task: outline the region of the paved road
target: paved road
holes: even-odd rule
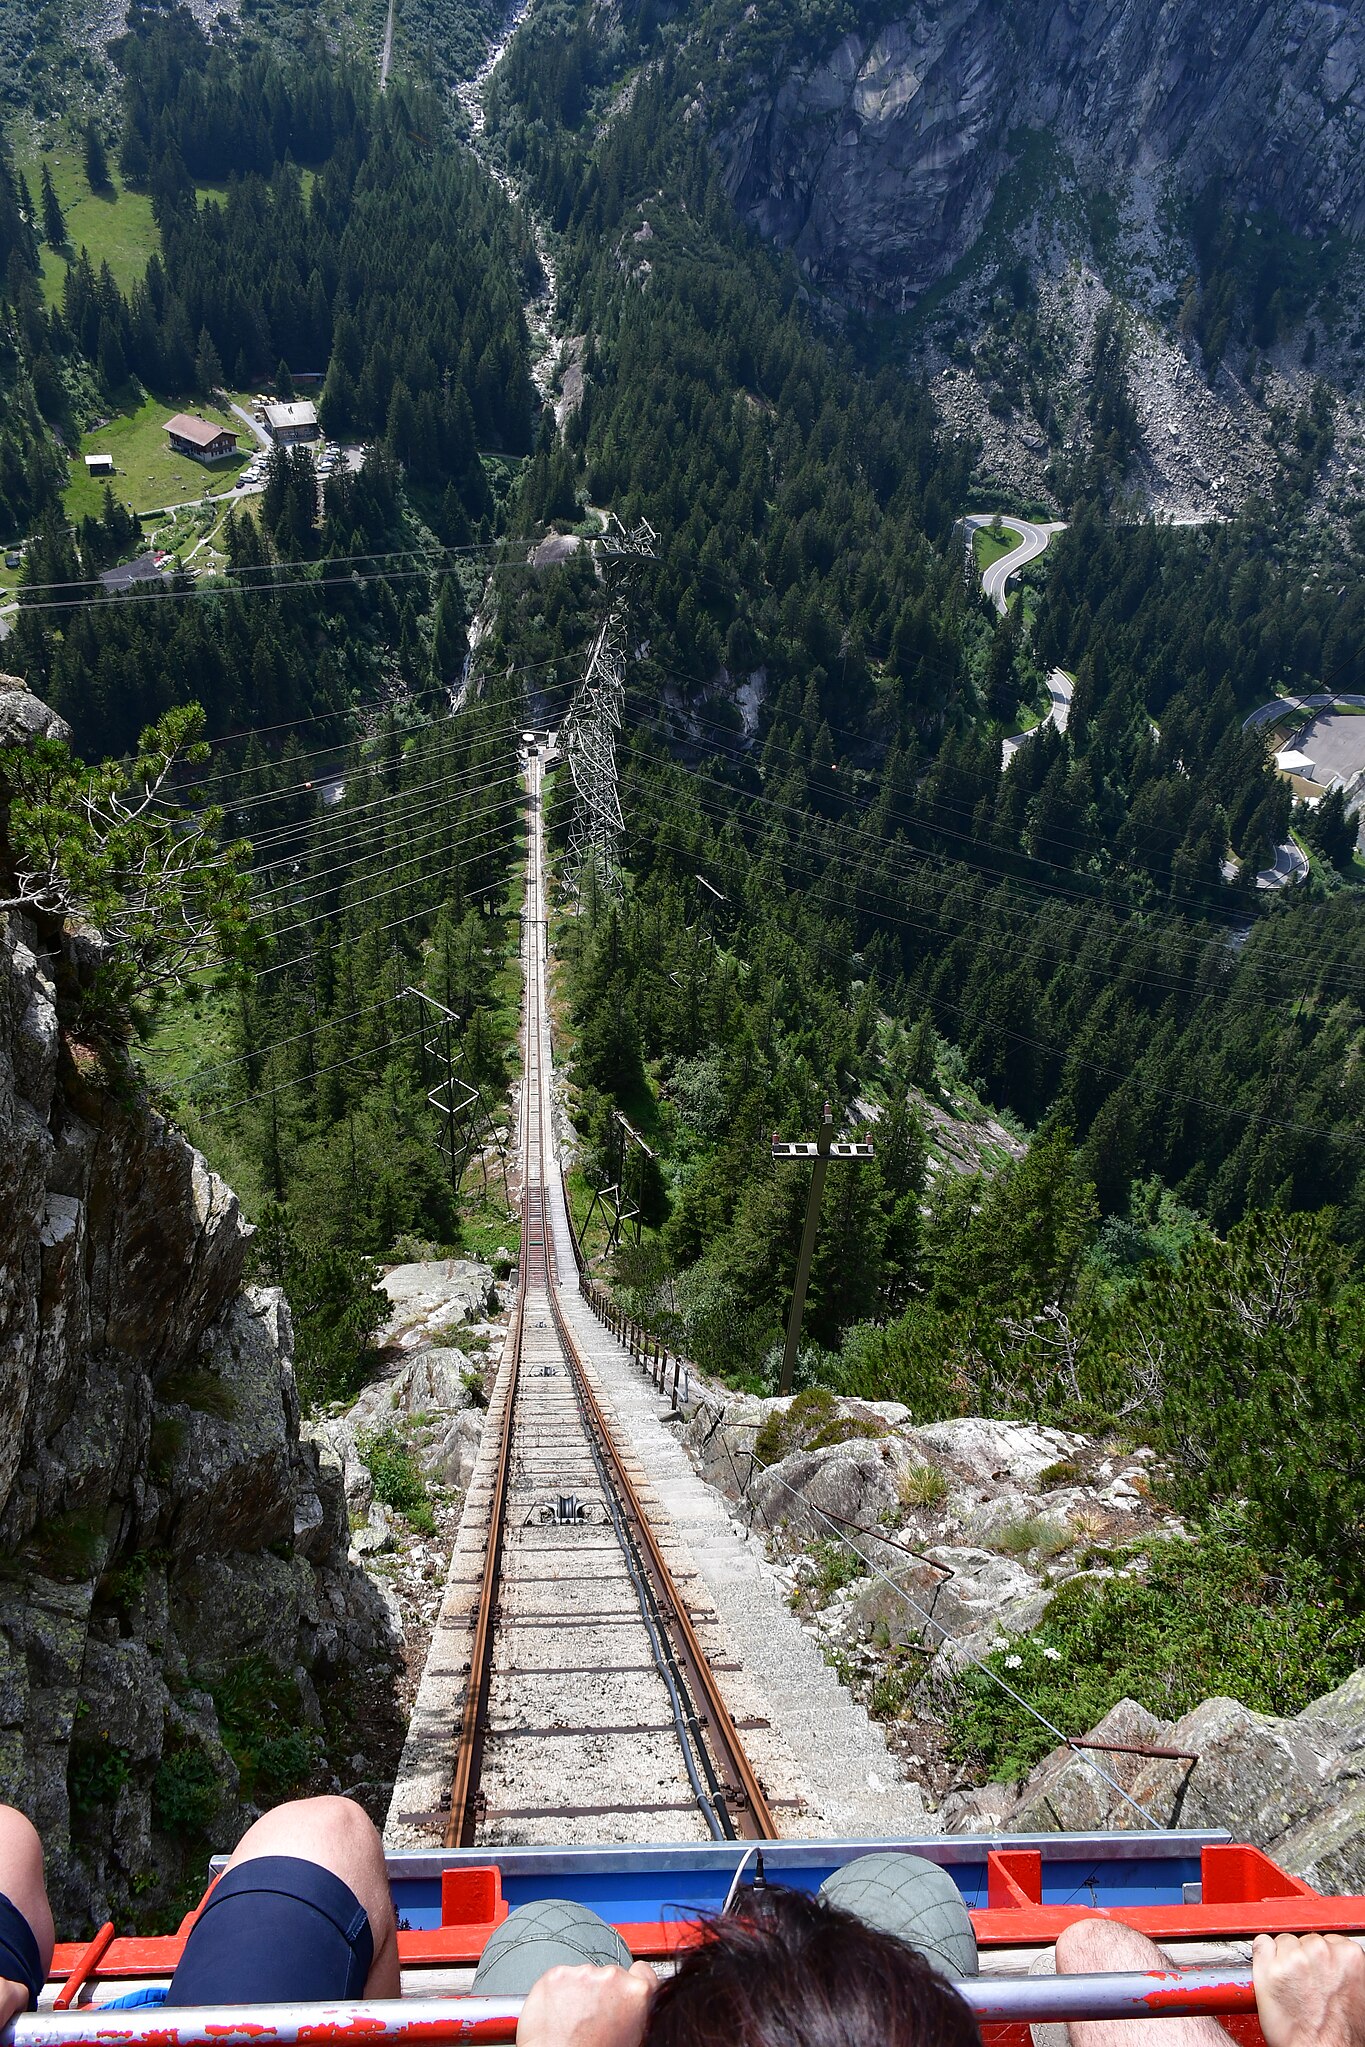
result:
[[[1012,516],[1001,516],[1001,527],[1019,537],[1019,545],[994,563],[983,575],[983,592],[1001,615],[1005,614],[1008,602],[1006,587],[1011,578],[1045,551],[1054,535],[1065,530],[1065,522],[1034,523]],[[966,515],[962,522],[968,549],[972,550],[972,537],[975,531],[992,527],[995,514]]]
[[[1296,844],[1286,842],[1277,848],[1273,866],[1257,872],[1255,885],[1258,890],[1279,890],[1307,879],[1311,871],[1309,861]]]
[[[266,428],[246,409],[229,400],[228,409],[245,424],[262,448],[269,452],[274,445]]]
[[[1074,679],[1058,668],[1048,674],[1047,685],[1051,701],[1048,713],[1029,731],[1005,739],[1002,744],[1002,767],[1008,767],[1015,755],[1037,732],[1050,724],[1064,732],[1067,728],[1074,687]]]
[[[1278,698],[1256,709],[1244,720],[1242,730],[1249,731],[1301,710],[1321,710],[1339,704],[1365,708],[1365,696],[1345,693],[1321,694]]]

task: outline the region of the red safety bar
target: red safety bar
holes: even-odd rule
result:
[[[235,2047],[335,2047],[346,2041],[417,2047],[422,2043],[514,2040],[521,1998],[466,1997],[318,2004],[82,2010],[24,2016],[0,2033],[2,2047]],[[1092,2018],[1133,2019],[1254,2013],[1254,1991],[1249,1970],[1205,1969],[1081,1976],[969,1977],[956,1986],[991,2039],[1026,2032],[1031,2024]]]

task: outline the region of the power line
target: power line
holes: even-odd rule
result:
[[[805,827],[816,827],[871,846],[883,860],[894,857],[929,868],[953,856],[910,845],[899,837],[892,842],[848,822],[847,818],[826,819],[803,806],[782,803],[768,795],[735,789],[694,769],[681,770],[689,782],[701,782],[724,793],[734,803],[767,808],[799,821]],[[1057,900],[1093,916],[1098,908],[1094,893],[1047,886],[1012,873],[998,862],[1011,857],[1009,849],[993,848],[977,840],[967,842],[996,857],[996,866],[975,868],[988,883],[1011,886],[1023,895],[1033,894],[1043,903]],[[1225,953],[1228,940],[1203,938],[1189,925],[1172,919],[1166,929],[1177,932],[1182,944]],[[933,835],[938,829],[931,821],[888,810],[887,816]],[[1159,919],[1160,911],[1128,911],[1133,917]],[[1338,984],[1352,991],[1358,984],[1350,980]],[[864,816],[869,806],[861,806],[857,813]],[[651,761],[653,757],[640,753],[641,760]],[[1228,926],[1235,933],[1239,925]],[[965,835],[948,834],[959,839]]]
[[[320,889],[316,894],[295,899],[287,898],[275,903],[264,902],[260,910],[261,917],[284,913],[336,894],[360,877],[357,871],[370,855],[361,855],[332,869],[300,878],[309,881],[326,881],[329,875],[347,875],[353,879],[334,882],[332,887]],[[463,840],[465,845],[474,844],[504,828],[501,820],[509,812],[522,808],[520,797],[509,799],[481,814],[481,821],[486,820],[484,831],[470,834]],[[419,835],[418,843],[424,849],[386,868],[386,873],[398,873],[427,859],[433,842],[445,827],[439,816],[430,822],[425,833]],[[369,900],[379,900],[385,895],[397,892],[398,887],[414,885],[407,881]],[[281,891],[286,890],[289,884],[281,884]]]
[[[274,942],[320,921],[329,921],[358,905],[342,905],[338,909],[269,931],[269,935]],[[421,886],[421,877],[406,880],[366,898],[369,903],[379,902],[405,890]],[[487,850],[469,859],[454,864],[457,869],[476,864],[491,857],[491,850]],[[489,833],[475,835],[469,843],[474,843],[492,833],[501,834],[507,832],[506,824],[500,823],[489,828]],[[283,911],[269,912],[265,914],[283,914]],[[329,894],[334,892],[325,890],[322,894]]]
[[[477,779],[472,775],[461,775],[430,786],[436,791],[427,803],[415,803],[398,811],[396,817],[379,811],[367,817],[354,834],[338,830],[345,818],[306,820],[308,826],[331,825],[333,829],[320,832],[316,843],[292,850],[276,845],[267,859],[246,871],[254,877],[288,865],[300,870],[332,850],[338,842],[357,849],[356,859],[365,857],[363,849],[395,826],[407,827],[436,812],[451,816],[453,806],[462,806],[483,795],[503,788],[516,778],[507,775],[491,780]],[[403,805],[405,792],[396,793],[386,800],[393,805]],[[252,842],[253,852],[259,849],[256,842]],[[285,881],[271,886],[288,886]]]
[[[1160,1095],[1163,1102],[1203,1109],[1225,1120],[1291,1132],[1333,1142],[1360,1141],[1360,1126],[1310,1124],[1291,1119],[1267,1116],[1197,1095],[1172,1090],[1163,1083],[1138,1083],[1136,1069],[1130,1066],[1121,1068],[1078,1056],[1072,1047],[1060,1052],[1058,1046],[992,1021],[991,1029],[1014,1041],[1046,1054],[1048,1058],[1123,1082],[1133,1081]],[[846,967],[848,957],[827,942],[805,935],[799,943],[811,943]],[[930,997],[930,1006],[941,1006],[963,1016],[969,1014],[965,1005],[944,996]],[[668,841],[665,834],[655,834],[687,857],[695,857],[695,849],[682,841]],[[806,879],[824,878],[794,862],[787,863]],[[900,924],[907,920],[875,913],[879,921]]]

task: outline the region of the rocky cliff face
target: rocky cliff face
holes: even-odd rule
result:
[[[770,70],[749,76],[720,139],[730,191],[743,212],[823,283],[860,306],[901,308],[949,272],[975,241],[1010,164],[1010,140],[1020,129],[1045,130],[1091,184],[1110,185],[1128,175],[1193,191],[1220,175],[1244,208],[1269,208],[1304,235],[1365,228],[1365,21],[1357,8],[1315,0],[1045,0],[1009,9],[996,0],[946,0],[944,5],[907,8],[879,30],[855,31],[816,55],[790,42]]]
[[[330,1687],[392,1660],[390,1609],[348,1558],[349,1530],[340,1461],[324,1446],[301,1440],[288,1307],[280,1292],[242,1286],[248,1230],[232,1192],[138,1090],[131,1071],[73,1040],[62,1024],[60,992],[81,975],[80,944],[56,926],[0,914],[0,1797],[29,1811],[43,1834],[59,1926],[164,1913],[202,1881],[208,1850],[232,1842],[254,1804],[297,1784],[327,1785],[323,1708]],[[20,685],[0,677],[0,746],[65,728]],[[6,893],[6,845],[0,832],[0,897]]]

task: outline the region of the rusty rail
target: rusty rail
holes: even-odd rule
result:
[[[663,1617],[681,1657],[687,1680],[717,1763],[732,1773],[735,1780],[726,1793],[726,1803],[735,1807],[744,1837],[758,1840],[778,1838],[778,1831],[766,1796],[749,1760],[686,1608],[591,1385],[583,1359],[552,1287],[550,1299],[557,1331],[611,1468],[618,1493],[645,1552],[645,1561],[661,1603]]]
[[[494,1621],[504,1539],[514,1414],[519,1376],[526,1293],[526,1259],[523,1251],[510,1368],[510,1379],[502,1420],[502,1431],[490,1517],[489,1532],[471,1656],[470,1675],[459,1736],[449,1816],[444,1834],[446,1848],[473,1846],[476,1817],[476,1796],[482,1761],[493,1656]]]

